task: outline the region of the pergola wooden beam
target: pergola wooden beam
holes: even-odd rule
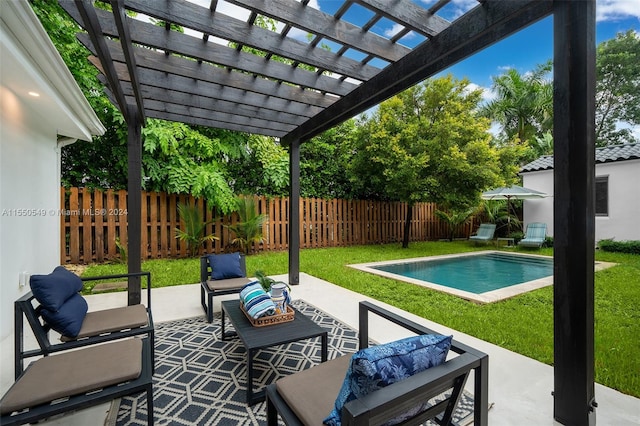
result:
[[[285,63],[274,61],[267,61],[262,57],[246,52],[239,52],[234,49],[215,43],[210,42],[206,43],[189,35],[173,31],[167,31],[163,28],[148,23],[130,19],[130,30],[132,42],[152,48],[165,51],[176,52],[183,56],[253,74],[280,81],[285,81],[298,86],[311,88],[321,91],[339,94],[344,94],[345,90],[340,87],[345,86],[349,89],[349,83],[344,83],[337,79],[300,68],[293,68]],[[356,61],[352,61],[349,69],[340,69],[340,74],[345,74],[359,80],[366,80],[378,73],[379,69],[370,66],[364,67]],[[119,36],[112,14],[102,10],[97,10],[96,14],[103,32],[106,36],[115,37]],[[69,3],[64,9],[76,20],[78,15]],[[332,72],[339,72],[336,68]]]
[[[124,9],[120,1],[114,0],[110,0],[110,4],[112,8],[114,18],[126,63],[131,83],[133,87],[136,108],[138,116],[144,127],[145,121],[145,116],[142,98],[140,91],[140,85],[138,80],[136,60],[133,51],[133,47],[129,27],[126,22],[127,18]]]
[[[79,23],[83,23],[89,35],[90,42],[98,56],[104,60],[103,68],[103,72],[109,83],[109,86],[115,99],[116,103],[122,114],[126,117],[128,106],[119,83],[119,79],[112,62],[109,51],[106,45],[106,41],[102,34],[102,30],[94,7],[84,2],[77,2],[76,7],[77,12],[75,20]]]
[[[346,45],[363,52],[391,61],[399,60],[411,50],[387,40],[373,33],[363,31],[357,26],[345,21],[336,22],[333,16],[329,15],[295,0],[226,0],[229,2],[252,10],[281,22],[289,24],[296,28],[316,34],[340,44]]]
[[[311,115],[336,101],[338,97],[332,96],[287,85],[245,74],[235,75],[221,68],[204,66],[194,61],[175,56],[165,57],[162,53],[150,51],[142,48],[135,48],[139,66],[138,72],[140,84],[165,88],[180,84],[180,78],[185,77],[187,81],[193,81],[214,83],[220,88],[234,88],[240,90],[243,95],[235,97],[234,102],[250,105],[259,105],[264,108],[279,110],[286,114]],[[109,47],[113,60],[113,66],[122,81],[129,81],[128,72],[123,62],[124,56],[117,42],[110,41],[105,44]],[[86,46],[93,51],[86,34],[79,34],[78,39]],[[260,96],[253,95],[268,95],[275,105],[270,107],[262,101]],[[278,98],[287,102],[278,105]],[[311,110],[307,113],[300,112],[306,110]],[[207,90],[214,90],[211,86]],[[320,108],[307,108],[313,106]],[[301,95],[303,89],[305,93]]]
[[[408,29],[422,34],[428,37],[432,37],[438,34],[447,28],[450,24],[450,22],[417,5],[410,0],[398,0],[391,2],[387,0],[356,0],[356,3],[363,5],[379,14],[404,26]],[[448,0],[444,3],[450,2]]]
[[[283,139],[285,144],[292,140],[305,141],[366,110],[444,69],[522,28],[552,13],[553,0],[513,0],[507,1],[487,0],[483,7],[475,8],[458,19],[455,26],[450,27],[431,39],[424,42],[399,61],[390,65],[369,81],[301,125]]]
[[[310,50],[308,44],[291,38],[283,38],[279,34],[218,12],[207,15],[202,13],[202,8],[185,0],[172,0],[165,9],[157,8],[157,0],[126,0],[125,5],[132,10],[160,19],[167,20],[176,24],[207,34],[216,27],[216,36],[221,38],[277,55],[308,64],[322,69],[326,69],[355,78],[359,78],[354,71],[362,66],[358,61],[321,49]],[[395,56],[399,58],[409,52],[408,48],[398,46],[398,51]],[[370,75],[376,74],[380,70],[370,66]]]

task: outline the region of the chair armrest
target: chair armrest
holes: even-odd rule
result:
[[[454,388],[456,401],[452,403],[453,408],[457,403],[457,398],[463,387],[469,372],[480,365],[480,360],[470,354],[463,354],[452,359],[441,365],[426,370],[392,384],[384,388],[349,402],[344,405],[341,415],[343,425],[372,424],[383,424],[404,412],[440,395],[449,389]],[[416,417],[412,418],[412,422],[420,422],[425,421],[433,417],[435,412],[441,412],[443,405],[450,404],[446,399],[441,403],[436,404]],[[361,416],[366,417],[365,421],[360,420]]]

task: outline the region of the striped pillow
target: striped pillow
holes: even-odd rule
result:
[[[240,298],[244,305],[246,311],[252,318],[256,319],[268,315],[275,315],[275,306],[269,295],[264,290],[258,281],[254,281],[244,286],[240,292]]]

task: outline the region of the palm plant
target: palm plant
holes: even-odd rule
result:
[[[259,243],[263,241],[263,236],[262,227],[268,217],[264,214],[258,214],[256,204],[253,197],[238,197],[236,200],[236,211],[239,217],[239,222],[229,225],[224,226],[236,235],[231,243],[236,244],[243,253],[249,254],[253,243]]]
[[[552,67],[551,62],[539,65],[531,72],[523,75],[514,69],[509,69],[505,74],[493,78],[492,88],[497,94],[496,98],[485,105],[482,111],[483,115],[496,121],[502,125],[506,134],[509,139],[516,137],[523,143],[530,140],[550,129],[552,124],[552,112],[553,96],[552,85],[547,76]]]
[[[451,209],[449,212],[438,210],[435,211],[436,216],[447,223],[449,227],[449,240],[452,241],[456,234],[458,234],[460,227],[469,220],[472,215],[474,214],[476,209],[471,208],[465,210]]]
[[[484,217],[486,221],[490,222],[502,227],[509,223],[509,229],[514,225],[516,229],[520,229],[521,224],[517,216],[510,211],[509,210],[509,205],[506,200],[483,200],[478,210]]]
[[[194,205],[188,204],[178,203],[178,210],[180,218],[184,225],[184,230],[179,228],[175,228],[176,236],[180,241],[186,242],[190,257],[194,257],[198,254],[203,243],[219,239],[215,235],[211,234],[206,235],[206,226],[213,221],[203,221],[201,209]]]

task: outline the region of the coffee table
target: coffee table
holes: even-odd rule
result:
[[[256,327],[251,324],[240,308],[240,300],[230,300],[221,302],[222,311],[221,324],[222,341],[233,335],[225,332],[225,318],[228,317],[235,330],[235,334],[240,338],[246,350],[247,356],[247,382],[246,401],[249,406],[264,400],[265,389],[254,392],[253,385],[253,358],[259,350],[274,346],[317,337],[321,337],[321,362],[326,362],[328,351],[328,332],[303,314],[296,310],[294,320],[289,322],[261,327]]]

